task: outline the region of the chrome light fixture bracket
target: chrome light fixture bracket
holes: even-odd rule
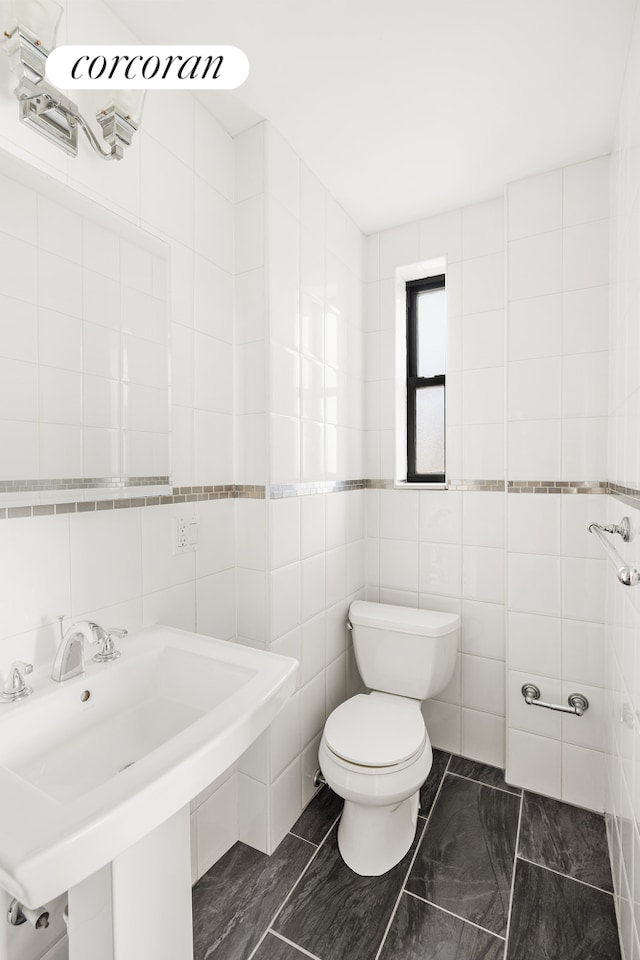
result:
[[[18,82],[14,92],[19,102],[19,119],[71,156],[78,156],[78,128],[82,129],[93,150],[104,160],[121,160],[139,126],[135,119],[113,104],[98,113],[96,118],[102,128],[104,145],[99,140],[80,112],[78,105],[46,80],[46,64],[49,53],[41,41],[20,24],[10,33],[5,31],[6,47],[10,67]]]
[[[124,155],[124,151],[131,143],[138,126],[130,116],[123,116],[112,103],[109,107],[98,113],[96,118],[102,129],[104,139],[111,148],[112,155],[117,159],[121,159]]]

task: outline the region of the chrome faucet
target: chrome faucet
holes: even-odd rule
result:
[[[96,662],[109,662],[117,659],[122,655],[115,647],[113,637],[124,638],[128,633],[127,629],[111,628],[104,629],[92,621],[78,621],[69,628],[62,638],[55,659],[51,676],[54,681],[62,682],[83,673],[85,669],[84,658],[85,641],[92,644],[99,643],[100,647],[98,652],[92,659]]]
[[[30,695],[34,690],[26,684],[24,677],[33,672],[33,665],[19,661],[12,662],[12,664],[5,682],[0,693],[0,703],[9,703],[19,701]]]

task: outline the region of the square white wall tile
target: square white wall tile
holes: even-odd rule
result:
[[[419,511],[419,493],[411,491],[380,490],[380,537],[387,539],[400,539],[417,540],[419,529],[418,519]]]
[[[605,156],[563,168],[563,217],[565,226],[569,226],[609,218],[610,168],[610,157]]]
[[[419,546],[419,578],[418,585],[420,593],[426,594],[459,597],[461,592],[462,552],[460,546],[447,544],[435,544],[421,542]],[[381,582],[383,586],[388,586],[381,570]],[[381,554],[384,554],[384,541],[381,541]],[[408,585],[399,589],[413,589],[406,580]]]
[[[510,361],[527,360],[561,355],[563,351],[563,301],[561,293],[554,293],[510,302],[508,314],[508,353]]]
[[[531,177],[509,184],[508,195],[509,240],[513,240],[560,229],[563,224],[563,177],[561,169]]]
[[[508,373],[509,390],[508,395],[508,420],[538,420],[559,418],[561,414],[561,387],[562,363],[559,357],[544,358],[518,361],[509,364]]]
[[[462,494],[454,491],[423,491],[418,494],[420,515],[419,534],[419,539],[434,542],[461,543],[462,534]],[[376,536],[375,527],[370,522],[367,531],[369,536]],[[376,491],[368,491],[369,496],[376,493]]]
[[[562,676],[575,682],[599,686],[604,685],[605,671],[605,628],[604,624],[566,619],[562,621]]]
[[[567,418],[576,417],[606,417],[608,410],[608,351],[564,356],[562,363],[562,416]]]
[[[196,614],[197,632],[222,639],[233,639],[236,634],[236,592],[235,571],[230,570],[196,580]]]
[[[73,587],[72,612],[76,614],[134,598],[142,594],[142,560],[141,527],[141,509],[100,512],[94,514],[70,516],[70,571]],[[96,544],[100,544],[100,549],[96,551]]]
[[[561,561],[556,557],[539,555],[510,553],[508,557],[509,599],[510,610],[553,616],[558,616],[561,611]]]
[[[509,245],[508,273],[509,281],[509,300],[525,299],[558,293],[562,290],[563,272],[563,231],[555,230],[550,232],[512,241]]]
[[[468,708],[503,717],[505,713],[505,675],[504,664],[500,661],[462,654],[462,704]]]
[[[462,606],[461,646],[463,653],[500,660],[504,660],[505,654],[505,639],[504,606],[500,604],[489,603],[480,601],[464,600]]]
[[[562,423],[562,479],[571,480],[577,479],[602,481],[607,475],[607,458],[608,424],[606,417],[565,419]]]
[[[461,713],[462,717],[462,756],[504,769],[505,763],[505,723],[502,717],[463,708]]]
[[[557,420],[525,420],[509,422],[508,457],[508,472],[510,479],[545,480],[561,479],[561,422]]]
[[[381,586],[393,589],[418,592],[418,585],[419,551],[417,542],[390,540],[380,540],[380,578]]]
[[[268,845],[267,832],[267,790],[265,785],[240,772],[237,774],[238,792],[238,840],[266,854]]]
[[[516,730],[509,730],[508,741],[508,759],[506,775],[509,783],[555,798],[560,799],[562,794],[561,774],[562,770],[562,745],[557,741]]]
[[[600,286],[609,282],[609,220],[600,220],[566,228],[563,232],[563,290],[572,290]]]
[[[300,518],[302,498],[290,497],[269,501],[270,521],[270,538],[271,560],[272,569],[296,562],[300,559],[300,535],[301,527]]]
[[[532,553],[552,556],[560,554],[560,526],[561,508],[567,500],[579,500],[579,497],[562,497],[558,495],[513,494],[508,497],[509,535],[509,550],[514,553]]]
[[[601,622],[605,621],[606,581],[606,574],[611,572],[605,565],[607,560],[568,558],[562,558],[562,610],[563,616],[571,619],[586,620]]]
[[[380,280],[393,279],[396,267],[417,262],[420,258],[420,243],[419,226],[416,222],[411,224],[383,231],[379,235],[380,252],[379,271]]]
[[[504,427],[502,423],[465,425],[462,430],[462,472],[464,477],[471,479],[490,480],[501,479],[504,474]],[[455,474],[451,474],[448,467],[448,476],[455,478]]]
[[[299,622],[300,568],[300,563],[294,563],[271,572],[270,576],[271,586],[271,640],[276,639],[295,627]]]
[[[562,299],[562,308],[563,312],[562,325],[563,352],[568,355],[586,352],[595,352],[607,350],[609,345],[609,285],[579,290],[574,290],[564,293]]]
[[[464,261],[462,271],[462,301],[464,314],[476,314],[488,311],[501,309],[504,304],[504,257],[502,253],[493,253],[488,255],[478,257],[472,260]]]
[[[469,314],[464,316],[462,320],[461,353],[462,367],[466,370],[488,367],[498,367],[504,364],[504,310],[496,310],[478,314]],[[447,345],[447,370],[457,369],[452,362],[452,355],[451,344]],[[447,327],[451,328],[455,324],[455,319],[449,318]]]
[[[604,809],[604,794],[606,762],[606,757],[604,753],[569,744],[562,744],[562,801],[602,813]]]
[[[463,544],[475,546],[498,547],[504,547],[505,498],[503,493],[483,492],[463,492]]]
[[[559,680],[562,675],[562,643],[561,638],[563,621],[556,617],[509,612],[509,669],[524,672],[530,672]]]
[[[499,423],[504,420],[504,367],[499,367],[465,371],[463,376],[462,389],[462,424]],[[448,417],[451,416],[448,397]]]
[[[422,710],[430,740],[433,746],[439,749],[458,754],[461,754],[461,708],[456,705],[435,700],[426,700],[422,706]]]
[[[238,804],[237,781],[234,775],[196,810],[197,837],[197,853],[198,873],[201,877],[238,839]]]
[[[272,813],[270,829],[270,850],[274,850],[295,822],[302,810],[301,779],[301,761],[298,757],[275,781],[271,787],[271,805]]]
[[[504,247],[504,199],[500,197],[495,199],[465,207],[462,212],[462,255],[465,260],[502,251]]]
[[[504,603],[504,551],[496,548],[465,546],[463,550],[463,598],[498,603]]]

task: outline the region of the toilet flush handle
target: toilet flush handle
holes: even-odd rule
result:
[[[346,625],[348,630],[352,631],[353,629],[353,625],[349,617],[347,617],[346,620]]]

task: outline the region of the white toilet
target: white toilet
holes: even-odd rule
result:
[[[419,805],[419,791],[432,766],[432,749],[421,711],[421,701],[442,692],[453,675],[458,644],[459,615],[362,601],[352,602],[349,614],[357,663],[363,682],[372,692],[352,697],[334,710],[326,722],[319,750],[319,762],[324,778],[332,789],[346,801],[338,831],[338,845],[344,861],[355,872],[368,877],[383,874],[400,861],[410,847],[415,835]]]

